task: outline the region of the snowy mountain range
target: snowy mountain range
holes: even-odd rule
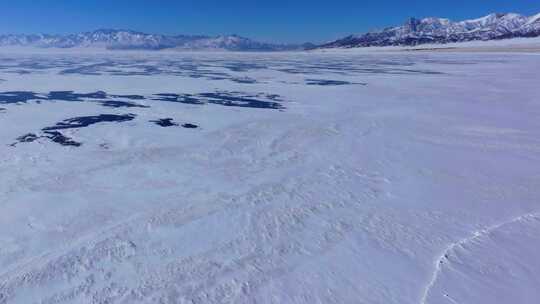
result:
[[[281,51],[340,47],[345,48],[379,46],[411,46],[430,43],[442,44],[446,43],[479,40],[496,40],[520,37],[535,37],[540,36],[540,14],[529,17],[513,13],[494,13],[481,18],[456,22],[447,19],[430,17],[422,19],[410,18],[404,25],[358,35],[353,35],[328,43],[318,46],[311,44],[298,45],[266,43],[235,35],[226,35],[213,37],[200,35],[173,35],[151,34],[128,30],[102,29],[96,31],[65,35],[35,34],[10,34],[0,35],[0,47],[15,46],[50,48],[102,48],[116,50],[159,50],[166,49],[189,50],[263,51]]]
[[[64,35],[53,35],[41,34],[27,35],[23,34],[15,35],[11,34],[5,35],[0,35],[0,47],[5,46],[25,46],[47,48],[73,48],[77,47],[90,48],[123,49],[159,50],[164,49],[207,50],[252,51],[278,51],[298,49],[303,49],[302,45],[291,45],[267,43],[255,41],[248,38],[232,35],[212,37],[208,36],[182,35],[171,36],[171,35],[150,34],[128,30],[101,29],[95,31],[76,34]]]
[[[540,36],[540,14],[529,17],[513,13],[494,13],[477,19],[454,22],[448,19],[438,18],[410,19],[402,26],[387,28],[379,31],[358,35],[353,35],[322,45],[321,48],[325,48],[344,47],[344,48],[378,46],[411,46],[429,43],[447,43],[479,40],[483,41],[521,37],[535,37]]]

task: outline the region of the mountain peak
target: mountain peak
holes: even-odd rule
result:
[[[455,22],[448,19],[431,17],[421,19],[413,18],[409,18],[404,25],[396,27],[390,27],[378,32],[372,32],[360,35],[349,36],[321,46],[322,48],[335,47],[355,47],[413,45],[429,43],[443,43],[482,40],[504,39],[518,37],[531,37],[540,36],[540,14],[529,17],[514,13],[493,13],[480,18]]]
[[[538,14],[537,14],[533,16],[529,17],[529,19],[527,23],[528,24],[532,24],[538,22],[540,22],[540,13]]]
[[[171,36],[156,34],[151,34],[123,29],[119,29],[101,28],[94,31],[68,35],[0,35],[0,46],[27,46],[47,48],[62,48],[85,47],[92,47],[112,49],[134,49],[149,50],[172,49],[184,49],[199,50],[212,49],[242,51],[270,51],[298,49],[302,46],[290,45],[281,45],[259,42],[243,37],[236,35],[223,35],[215,37],[181,35]]]

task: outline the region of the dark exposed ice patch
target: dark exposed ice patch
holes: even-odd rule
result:
[[[444,74],[444,73],[436,71],[426,70],[419,70],[405,69],[401,69],[395,74],[399,74],[401,71],[401,74],[407,74],[407,73],[412,74],[416,74],[433,75],[440,75]]]
[[[133,100],[140,100],[145,99],[145,97],[141,95],[111,95],[108,97],[117,98],[123,98]]]
[[[0,104],[6,104],[25,103],[32,101],[39,103],[42,101],[59,101],[82,102],[86,101],[91,102],[96,102],[106,107],[118,108],[122,107],[135,108],[133,107],[144,108],[149,108],[149,106],[142,105],[130,102],[117,100],[113,100],[113,98],[117,98],[133,100],[141,100],[146,97],[139,95],[108,95],[106,92],[100,91],[89,93],[77,93],[73,91],[52,91],[47,94],[42,95],[40,94],[28,91],[10,91],[8,92],[0,92]]]
[[[194,94],[160,93],[147,97],[140,95],[110,95],[102,91],[87,93],[79,93],[72,91],[52,91],[46,94],[40,94],[28,91],[12,91],[10,92],[0,92],[0,104],[25,103],[32,101],[39,103],[43,101],[93,102],[100,104],[105,107],[116,108],[124,107],[127,108],[149,108],[149,106],[118,99],[141,100],[147,98],[154,100],[173,102],[198,105],[207,104],[216,104],[225,106],[236,107],[275,109],[282,109],[286,108],[280,103],[283,101],[279,95],[275,94],[266,94],[262,93],[254,94],[250,94],[232,91],[222,91]],[[246,79],[246,83],[254,83]]]
[[[42,96],[41,96],[36,93],[27,91],[11,91],[7,92],[0,92],[0,104],[26,103],[29,101],[35,101],[39,102],[40,100],[44,100],[48,99]]]
[[[235,72],[246,72],[252,70],[256,70],[265,69],[269,68],[265,65],[256,63],[238,62],[231,62],[224,64],[223,67]]]
[[[155,100],[173,102],[188,104],[195,104],[199,105],[204,104],[204,101],[203,101],[199,99],[195,96],[190,94],[185,94],[163,93],[159,93],[161,94],[156,94],[154,99],[152,100]]]
[[[101,62],[103,63],[98,63],[66,69],[60,72],[61,75],[70,75],[74,74],[85,75],[101,75],[103,68],[108,68],[115,65],[111,62]]]
[[[207,58],[162,58],[140,59],[116,57],[107,59],[97,58],[93,56],[82,56],[78,58],[49,58],[41,57],[37,59],[6,58],[0,61],[0,69],[5,73],[27,74],[32,73],[58,73],[62,75],[93,75],[142,76],[165,75],[198,78],[205,78],[211,80],[223,80],[228,79],[232,81],[243,82],[237,75],[231,75],[226,72],[244,73],[249,71],[262,70],[279,71],[290,74],[323,75],[333,74],[340,75],[377,74],[440,74],[439,72],[428,70],[415,69],[417,62],[410,58],[399,59],[391,58],[382,60],[367,56],[363,58],[324,58],[316,57],[312,60],[303,60],[294,57],[288,58],[261,58],[252,62],[245,62],[245,60],[225,59],[216,60]],[[494,61],[489,59],[478,59],[467,62],[455,61],[455,62],[426,58],[424,62],[429,62],[448,64],[470,64]]]
[[[101,99],[105,99],[107,98],[107,94],[103,91],[99,91],[91,93],[76,93],[72,91],[51,91],[47,96],[49,100],[73,101],[84,101],[83,97],[84,98]]]
[[[155,94],[153,100],[175,102],[187,104],[194,104],[198,105],[205,104],[215,104],[224,106],[253,108],[276,109],[282,109],[286,108],[279,102],[283,101],[279,95],[275,94],[266,94],[262,93],[256,94],[248,94],[240,92],[220,91],[215,91],[217,92],[194,94],[185,94],[165,93]]]
[[[283,68],[281,69],[277,69],[277,71],[278,71],[290,74],[308,74],[311,72],[299,69],[291,68]]]
[[[168,127],[179,126],[179,124],[175,122],[174,122],[172,118],[162,118],[164,119],[152,120],[150,121],[162,127]],[[198,128],[198,125],[188,123],[180,125],[184,128],[187,128],[191,129]]]
[[[306,85],[310,85],[327,86],[332,86],[351,85],[367,85],[364,83],[356,83],[345,81],[335,80],[315,79],[306,79]]]
[[[137,116],[133,114],[115,115],[117,114],[103,114],[95,116],[87,116],[71,118],[58,123],[54,126],[41,129],[44,131],[60,130],[65,129],[82,128],[91,125],[103,122],[120,122],[131,121]]]
[[[78,147],[82,145],[81,143],[77,142],[57,131],[44,131],[44,135],[38,136],[33,133],[29,133],[19,137],[15,140],[17,140],[17,142],[10,145],[15,147],[17,143],[28,143],[33,142],[41,138],[46,138],[54,142],[64,146],[69,146]]]
[[[91,125],[104,122],[120,122],[131,121],[137,116],[133,114],[118,115],[110,114],[100,114],[102,115],[92,116],[77,117],[64,120],[51,127],[46,127],[42,129],[43,135],[39,136],[33,133],[29,133],[16,138],[17,142],[11,145],[15,147],[17,143],[24,143],[33,142],[40,138],[46,138],[56,143],[66,146],[80,147],[83,143],[77,142],[58,131],[59,130],[81,128]]]
[[[64,146],[71,146],[78,147],[82,145],[81,143],[77,142],[57,131],[44,131],[45,135],[44,137],[48,138],[54,142]]]
[[[32,74],[32,72],[27,70],[14,70],[12,71],[6,71],[6,73],[16,74],[21,75],[25,75]]]
[[[205,102],[215,104],[226,106],[239,107],[257,108],[272,109],[284,109],[284,106],[277,101],[278,96],[273,94],[272,95],[262,94],[250,95],[239,92],[219,91],[211,93],[202,93],[197,95],[197,96],[204,98]]]
[[[149,108],[149,106],[138,104],[130,102],[120,101],[110,100],[106,100],[108,101],[104,101],[98,102],[102,105],[106,107],[115,108],[119,108],[123,107],[130,108]]]
[[[29,133],[24,135],[23,135],[17,138],[16,140],[19,142],[32,142],[36,140],[40,137],[33,133]]]
[[[103,91],[99,91],[88,93],[77,93],[73,91],[52,91],[46,96],[51,100],[74,101],[83,101],[86,99],[98,99],[100,100],[112,98],[123,98],[133,100],[140,100],[144,99],[144,96],[138,95],[110,95]]]
[[[174,123],[172,118],[166,118],[162,119],[154,120],[149,121],[152,122],[162,127],[166,127],[177,126],[180,124]]]
[[[231,78],[231,81],[238,83],[245,84],[253,84],[257,83],[257,80],[253,79],[254,78],[244,77],[240,77],[238,78]]]

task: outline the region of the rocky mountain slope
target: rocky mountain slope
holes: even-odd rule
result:
[[[402,26],[387,28],[383,30],[359,35],[353,35],[325,44],[320,47],[324,48],[345,47],[345,48],[358,47],[381,46],[411,46],[429,43],[448,43],[481,40],[490,40],[505,39],[519,37],[535,37],[540,36],[540,14],[529,17],[513,13],[509,13],[501,14],[497,13],[488,15],[477,19],[454,22],[448,19],[438,18],[410,19]]]
[[[273,51],[297,49],[302,48],[302,46],[265,43],[234,35],[212,37],[208,36],[202,36],[180,35],[173,36],[156,34],[150,34],[126,30],[101,29],[95,31],[76,34],[64,35],[49,35],[45,34],[27,35],[0,35],[0,46],[26,46],[48,48],[59,48],[92,47],[112,49],[139,49],[148,50],[171,49],[175,48],[199,50],[203,49],[218,50],[247,51]]]

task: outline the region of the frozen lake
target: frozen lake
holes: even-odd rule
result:
[[[531,54],[398,52],[390,53],[160,53],[0,54],[0,303],[397,303],[540,303],[540,56]]]

